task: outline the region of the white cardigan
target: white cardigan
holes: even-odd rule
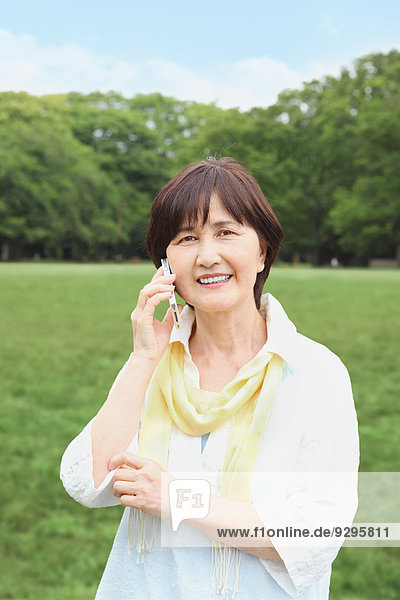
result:
[[[350,524],[357,510],[357,473],[359,461],[358,431],[350,378],[347,369],[338,357],[324,346],[298,333],[275,297],[268,293],[262,296],[260,312],[267,320],[268,340],[259,353],[277,352],[285,361],[281,386],[272,409],[256,466],[252,502],[266,529],[291,524],[312,529],[329,523],[333,525]],[[128,512],[126,508],[96,596],[96,600],[142,600],[187,600],[209,600],[210,548],[165,548],[158,544],[145,557],[144,564],[136,564],[135,552],[129,556],[127,542]],[[278,561],[263,559],[241,551],[239,588],[234,600],[287,600],[292,597],[308,600],[327,600],[329,593],[331,565],[344,539],[332,537],[315,544],[288,546],[287,540],[276,537],[271,540],[282,559]],[[97,489],[93,484],[91,433],[92,420],[70,444],[63,455],[60,475],[66,491],[77,501],[90,508],[118,505],[120,500],[113,495],[112,470]],[[210,434],[202,454],[200,437],[188,436],[173,425],[168,470],[176,476],[187,471],[210,473],[220,471],[230,422]],[[180,340],[185,346],[185,373],[199,388],[199,372],[191,358],[188,345],[195,313],[186,305],[180,316],[182,328],[172,330],[170,342]],[[137,433],[128,449],[138,454]]]

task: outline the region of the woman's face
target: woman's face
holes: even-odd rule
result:
[[[194,230],[183,230],[178,233],[168,246],[166,251],[172,272],[176,273],[176,290],[185,301],[200,310],[216,312],[229,310],[245,299],[254,299],[253,287],[258,273],[264,269],[265,253],[261,247],[257,233],[253,228],[239,223],[227,212],[219,197],[213,194],[210,199],[210,208],[207,221],[204,226],[196,226]],[[211,282],[209,278],[218,276],[219,281]],[[206,279],[200,282],[199,278]]]

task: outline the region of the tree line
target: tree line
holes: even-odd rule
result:
[[[350,68],[343,68],[339,77],[328,76],[304,83],[302,90],[283,90],[275,104],[267,108],[255,107],[245,112],[235,109],[223,110],[215,105],[179,100],[159,94],[139,95],[129,99],[115,92],[83,94],[75,93],[35,97],[26,93],[0,92],[0,240],[2,260],[17,260],[35,255],[54,259],[91,260],[138,257],[146,258],[144,238],[153,199],[160,188],[182,167],[210,155],[229,155],[240,161],[256,178],[280,219],[286,235],[280,254],[282,260],[307,260],[316,265],[325,263],[334,255],[344,264],[363,265],[372,257],[400,257],[400,52],[392,51],[386,54],[373,54],[357,59]]]

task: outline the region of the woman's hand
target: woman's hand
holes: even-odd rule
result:
[[[126,451],[116,455],[109,461],[109,470],[117,469],[114,474],[114,482],[113,491],[115,496],[120,498],[121,504],[132,507],[137,508],[150,515],[159,518],[170,518],[170,508],[168,487],[170,482],[174,479],[169,473],[153,460],[144,458],[130,452]]]
[[[158,363],[168,345],[174,321],[170,307],[161,323],[154,318],[155,307],[162,301],[168,299],[175,288],[173,284],[177,274],[163,275],[162,267],[160,267],[153,277],[150,283],[146,284],[140,292],[137,305],[131,315],[131,319],[133,331],[133,338],[134,352],[135,356]],[[183,310],[183,306],[178,304],[178,309],[179,313]]]

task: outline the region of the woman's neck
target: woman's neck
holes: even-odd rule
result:
[[[266,321],[258,311],[254,301],[250,307],[242,303],[234,311],[212,313],[195,309],[195,319],[191,336],[189,342],[191,354],[207,357],[221,357],[225,358],[244,357],[256,354],[266,342],[268,337]]]

